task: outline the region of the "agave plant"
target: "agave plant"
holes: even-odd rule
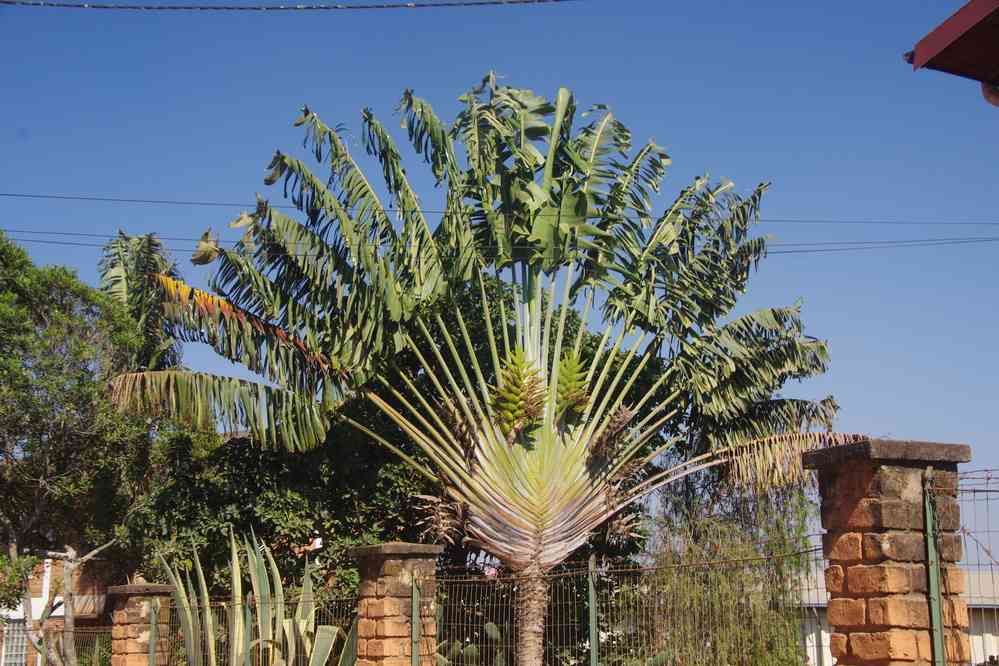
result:
[[[766,184],[740,197],[729,184],[698,177],[657,215],[651,208],[670,158],[652,141],[633,150],[630,131],[604,106],[594,107],[580,129],[573,95],[561,88],[554,102],[488,77],[460,100],[465,107],[451,126],[443,124],[427,102],[406,91],[400,106],[409,139],[444,191],[444,208],[436,224],[421,204],[390,134],[370,111],[363,112],[364,148],[381,166],[387,203],[354,160],[341,133],[307,107],[297,121],[316,160],[329,166],[329,178],[317,178],[302,161],[278,151],[270,162],[266,184],[280,183],[304,219],[289,217],[264,199],[232,223],[246,234],[235,247],[225,248],[206,233],[196,253],[197,262],[218,261],[210,293],[161,275],[167,317],[182,339],[207,343],[223,356],[263,376],[262,382],[177,370],[125,374],[114,381],[114,398],[124,407],[181,416],[210,428],[250,429],[261,444],[303,449],[322,442],[332,421],[340,418],[389,448],[440,487],[444,500],[433,507],[459,510],[466,538],[498,558],[518,576],[518,664],[541,664],[546,595],[542,576],[633,503],[656,489],[692,473],[725,465],[730,480],[769,484],[797,478],[800,451],[839,440],[807,430],[831,422],[836,403],[776,398],[785,382],[824,372],[828,354],[824,342],[804,336],[798,305],[730,316],[753,268],[766,254],[766,238],[751,236]],[[347,398],[366,397],[396,424],[406,439],[392,442],[339,408]],[[479,290],[486,342],[471,339],[473,328],[454,299]],[[409,375],[392,367],[397,354],[412,355],[419,370]],[[487,297],[487,285],[501,284],[513,300]],[[682,441],[678,464],[656,465]]]
[[[342,643],[337,666],[351,666],[356,656],[356,621],[349,632],[332,625],[316,625],[316,608],[308,562],[305,568],[300,596],[293,612],[287,606],[282,580],[270,550],[251,536],[239,546],[234,536],[230,535],[231,560],[230,565],[231,594],[229,603],[225,604],[226,626],[224,635],[216,622],[211,599],[199,556],[195,550],[193,559],[194,577],[171,566],[160,556],[161,562],[171,586],[175,606],[178,613],[188,666],[217,666],[224,663],[233,666],[293,666],[303,662],[311,666],[324,666],[338,641]],[[253,594],[252,602],[243,595],[243,571],[241,555],[245,556]],[[155,637],[151,636],[150,666],[155,666]],[[219,645],[227,647],[228,655],[219,655]]]

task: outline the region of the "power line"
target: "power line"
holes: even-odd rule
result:
[[[886,242],[876,245],[859,245],[844,247],[827,247],[768,251],[769,255],[804,254],[834,252],[843,252],[941,246],[980,244],[999,242],[999,236],[993,237],[984,237],[949,239],[934,239]],[[11,237],[10,240],[20,243],[31,243],[75,247],[104,248],[105,244],[42,238],[17,238]],[[188,248],[166,247],[169,252],[194,254],[195,249]],[[291,256],[315,256],[316,253],[287,253]]]
[[[112,197],[97,195],[77,195],[0,192],[1,198],[74,201],[121,204],[213,207],[255,209],[257,203],[174,199]],[[826,218],[820,219],[763,217],[760,221],[775,224],[854,225],[947,226],[999,226],[999,220],[962,220],[940,221],[865,219],[848,219]],[[443,214],[449,211],[441,209],[421,209],[420,212],[427,213]],[[269,204],[272,208],[297,209],[291,204]],[[383,210],[393,212],[401,212],[398,208],[388,207]],[[0,0],[1,4],[7,0]]]
[[[768,241],[768,246],[792,247],[837,246],[870,245],[876,247],[884,245],[896,245],[944,242],[958,242],[991,241],[999,237],[992,236],[982,237],[944,237],[913,239],[864,240],[830,241]]]
[[[796,218],[761,218],[762,222],[777,224],[846,225],[879,225],[920,226],[924,225],[937,226],[961,226],[965,225],[978,226],[999,226],[999,220],[961,220],[941,221],[897,220],[873,219],[818,219]]]
[[[210,207],[255,208],[257,204],[229,202],[186,200],[149,199],[137,198],[126,198],[90,195],[71,195],[20,193],[0,193],[0,197],[9,198],[53,200],[79,201],[109,203],[142,204],[187,206]],[[294,208],[294,206],[282,204],[274,204],[274,208]],[[0,0],[1,4],[7,0]]]
[[[999,242],[999,237],[987,237],[978,239],[955,240],[932,242],[901,242],[897,244],[871,245],[832,248],[828,247],[786,250],[778,250],[768,251],[768,255],[793,254],[803,254],[858,251],[892,249],[920,247],[948,246],[953,245],[981,244]]]
[[[415,2],[394,2],[351,4],[336,3],[330,4],[226,5],[190,5],[186,4],[172,5],[69,2],[42,0],[0,0],[0,5],[39,8],[140,11],[168,11],[249,12],[331,11],[454,8],[468,8],[500,6],[555,4],[582,1],[580,0],[442,0],[438,2],[419,1]]]
[[[793,247],[804,247],[821,246],[888,245],[950,241],[965,242],[980,241],[991,241],[999,237],[989,236],[963,236],[959,237],[944,237],[909,239],[859,240],[817,241],[769,241],[768,246]],[[39,230],[0,227],[0,232],[41,236],[62,236],[88,238],[98,238],[108,240],[114,237],[105,233]],[[200,241],[201,237],[189,236],[166,236],[153,232],[157,239],[169,241]],[[238,241],[236,238],[222,238],[219,240]]]
[[[87,238],[99,238],[107,240],[112,240],[115,236],[104,233],[57,231],[42,231],[26,229],[6,228],[0,227],[0,231],[7,233],[27,234],[47,236],[65,236]],[[179,241],[197,241],[202,240],[198,237],[174,236],[164,236],[154,232],[153,233],[158,240]],[[222,240],[239,240],[237,239],[219,239]]]

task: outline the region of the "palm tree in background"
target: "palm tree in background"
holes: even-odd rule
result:
[[[182,354],[180,342],[173,337],[171,321],[163,313],[164,292],[158,276],[176,280],[180,278],[176,266],[155,234],[129,236],[120,231],[105,247],[99,266],[100,290],[125,306],[140,328],[142,343],[130,363],[130,367],[137,370],[161,370],[180,366]]]
[[[755,265],[766,255],[766,238],[750,237],[766,184],[741,197],[728,184],[697,178],[657,215],[651,205],[670,160],[655,142],[633,147],[630,131],[603,105],[579,115],[571,92],[561,88],[554,101],[497,82],[492,75],[459,99],[464,107],[452,125],[443,124],[427,102],[406,91],[399,106],[408,137],[442,191],[440,212],[426,211],[408,177],[397,144],[370,110],[362,112],[363,149],[380,165],[382,184],[376,187],[349,152],[342,129],[327,125],[307,107],[295,124],[305,129],[305,145],[329,174],[318,178],[303,161],[279,151],[271,160],[265,184],[283,183],[284,194],[302,215],[293,219],[263,199],[233,223],[245,236],[229,249],[205,235],[194,258],[219,264],[207,293],[160,273],[165,317],[180,340],[203,342],[262,377],[260,382],[176,369],[151,369],[115,379],[115,400],[124,407],[185,418],[206,428],[250,429],[261,444],[301,450],[320,444],[334,420],[347,422],[397,453],[442,490],[435,510],[450,514],[469,541],[497,557],[518,577],[518,664],[541,664],[547,589],[542,576],[647,493],[696,472],[723,466],[731,482],[771,485],[798,479],[800,452],[844,439],[809,430],[829,426],[836,409],[833,400],[809,401],[775,397],[787,381],[821,374],[828,363],[825,343],[804,335],[798,305],[731,315]],[[359,395],[370,400],[420,453],[414,455],[337,407]],[[482,306],[471,323],[455,299],[476,289]],[[416,372],[399,371],[397,360],[415,358]]]

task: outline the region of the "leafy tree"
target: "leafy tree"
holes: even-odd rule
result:
[[[107,399],[107,378],[126,370],[141,341],[126,312],[97,291],[81,283],[69,270],[58,267],[38,268],[31,263],[26,253],[0,234],[0,496],[0,538],[7,546],[5,569],[16,578],[30,617],[30,602],[24,582],[30,568],[24,557],[33,555],[63,559],[66,584],[71,581],[74,571],[103,552],[112,568],[116,563],[113,551],[105,551],[116,541],[116,531],[144,492],[150,451],[149,428],[145,421],[122,416]],[[38,651],[70,666],[76,666],[72,644],[59,651],[43,643],[42,634],[32,628],[29,636]],[[73,631],[72,584],[63,590],[66,630]]]
[[[692,519],[671,517],[660,529],[651,552],[655,566],[632,575],[610,575],[615,592],[609,599],[611,610],[601,628],[607,638],[601,642],[602,657],[608,664],[630,665],[644,663],[676,664],[699,661],[707,648],[716,663],[737,664],[795,665],[807,662],[802,643],[802,583],[807,580],[811,557],[803,552],[807,508],[811,506],[799,489],[744,499],[741,508]]]
[[[0,610],[14,609],[21,604],[24,585],[37,563],[37,558],[29,556],[21,556],[12,561],[6,553],[0,553]]]
[[[823,372],[828,357],[824,343],[804,335],[797,305],[732,316],[752,269],[766,254],[766,239],[750,237],[766,185],[738,197],[730,185],[697,178],[657,216],[651,206],[670,159],[654,142],[633,149],[630,132],[603,106],[577,131],[575,99],[563,88],[554,101],[498,83],[491,75],[461,99],[464,109],[450,127],[439,120],[428,103],[407,91],[400,106],[409,138],[445,191],[444,214],[433,225],[408,179],[394,139],[369,110],[362,113],[364,148],[381,166],[387,204],[351,155],[340,133],[307,108],[297,121],[316,160],[328,167],[329,178],[317,178],[301,160],[277,151],[264,183],[283,182],[285,193],[305,217],[296,221],[263,200],[233,223],[246,233],[234,249],[222,248],[206,233],[194,259],[220,262],[210,294],[161,275],[169,316],[182,339],[200,341],[262,376],[262,382],[177,370],[132,373],[115,378],[115,399],[123,406],[184,417],[205,427],[247,428],[262,443],[303,451],[323,441],[333,422],[348,424],[396,453],[442,492],[465,525],[465,538],[501,560],[521,578],[518,595],[519,663],[540,664],[546,600],[542,575],[583,545],[595,531],[653,490],[697,471],[727,465],[730,480],[772,485],[797,476],[800,451],[837,439],[802,431],[832,419],[833,404],[775,398],[784,383]],[[457,297],[471,289],[485,290],[490,276],[512,291],[513,308],[503,299],[484,298],[474,318],[484,323],[488,351],[481,356]],[[385,438],[346,406],[364,397],[404,436]],[[673,450],[685,453],[664,469],[652,465]],[[633,389],[647,370],[657,376],[639,395]],[[580,328],[573,336],[567,324],[578,307]],[[408,439],[424,457],[411,456],[400,444]],[[419,370],[409,373],[399,358],[414,358]],[[597,344],[583,346],[591,327]]]
[[[412,493],[427,492],[423,483],[407,466],[390,458],[390,454],[365,445],[355,433],[336,447],[323,447],[294,457],[256,447],[247,438],[231,438],[191,454],[190,435],[181,432],[172,438],[165,481],[129,523],[129,531],[137,552],[142,545],[144,573],[157,575],[159,555],[180,565],[191,565],[194,549],[198,549],[212,588],[221,589],[225,587],[229,528],[253,533],[271,549],[282,573],[300,569],[310,542],[317,537],[323,541],[320,550],[308,553],[319,594],[338,596],[354,593],[357,580],[355,564],[347,552],[354,546],[388,540],[415,540],[420,533],[418,511],[409,498]]]

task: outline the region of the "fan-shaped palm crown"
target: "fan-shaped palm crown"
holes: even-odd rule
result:
[[[699,177],[656,216],[651,201],[670,161],[663,149],[651,142],[633,150],[631,133],[604,107],[592,108],[580,129],[573,96],[562,88],[553,103],[528,91],[500,85],[491,76],[461,99],[462,112],[446,127],[425,101],[406,91],[400,106],[408,137],[446,196],[440,215],[426,212],[411,184],[394,140],[370,111],[363,112],[363,147],[381,166],[383,184],[376,186],[359,167],[341,134],[307,108],[295,124],[305,128],[305,143],[330,172],[320,180],[298,159],[278,151],[269,165],[268,185],[283,181],[285,193],[304,216],[296,221],[263,200],[233,223],[246,233],[234,249],[222,248],[207,235],[196,256],[220,263],[209,294],[163,276],[168,316],[186,340],[199,340],[264,377],[262,383],[181,371],[144,372],[117,378],[114,393],[123,405],[251,429],[261,442],[301,449],[321,442],[332,419],[342,418],[404,456],[411,465],[441,485],[467,518],[466,535],[524,576],[520,617],[521,664],[539,663],[545,591],[537,575],[562,561],[596,529],[637,498],[691,472],[731,461],[733,477],[771,483],[796,474],[799,451],[833,439],[800,432],[832,418],[835,403],[774,399],[784,382],[825,370],[825,344],[803,336],[797,307],[760,310],[725,322],[746,285],[751,269],[765,254],[766,239],[749,237],[766,185],[742,197]],[[336,408],[345,397],[361,392],[391,418],[421,454],[412,456]],[[482,355],[460,310],[448,302],[471,284],[480,290],[488,353]],[[667,469],[649,467],[681,437],[696,454]],[[398,353],[414,354],[422,370],[417,377],[393,372],[391,360]],[[512,300],[487,298],[487,283],[512,290]],[[636,388],[651,369],[659,370],[653,381]]]

